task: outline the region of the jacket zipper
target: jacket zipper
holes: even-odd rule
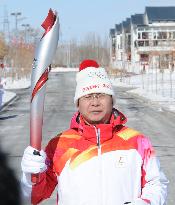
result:
[[[94,125],[95,128],[97,141],[98,152],[98,156],[99,162],[98,160],[99,164],[99,191],[98,189],[99,193],[99,205],[103,205],[104,204],[103,199],[104,196],[103,193],[104,195],[103,190],[103,168],[102,163],[101,148],[100,137],[101,137],[100,133],[100,129],[95,127]]]
[[[98,128],[96,128],[97,144],[98,150],[98,156],[102,155],[101,154],[101,149],[100,136],[100,129]]]

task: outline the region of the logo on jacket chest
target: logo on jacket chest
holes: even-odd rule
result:
[[[118,155],[116,158],[116,166],[119,168],[123,168],[127,166],[127,155]]]

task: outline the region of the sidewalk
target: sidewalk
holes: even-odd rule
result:
[[[30,87],[30,80],[26,79],[21,79],[17,81],[12,81],[12,80],[7,78],[3,81],[1,81],[0,88],[0,112],[3,108],[3,107],[7,105],[8,104],[17,97],[16,93],[8,90],[19,89],[26,89]]]
[[[125,79],[126,82],[121,82],[119,78],[113,79],[111,79],[113,86],[122,87],[127,87],[128,89],[127,93],[128,93],[139,99],[152,105],[153,106],[157,107],[160,111],[164,111],[169,112],[175,114],[175,98],[171,97],[169,97],[168,88],[168,87],[166,84],[165,87],[167,92],[164,91],[164,95],[165,96],[161,95],[162,91],[162,88],[159,84],[159,87],[157,89],[159,92],[158,91],[156,95],[155,89],[153,93],[150,89],[149,90],[146,86],[145,89],[143,89],[142,82],[139,82],[140,78],[138,75],[134,77],[132,77],[132,83],[131,80],[129,84],[127,81],[129,79]],[[173,89],[174,91],[174,86]],[[154,86],[155,88],[155,85]]]

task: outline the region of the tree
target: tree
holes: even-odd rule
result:
[[[8,48],[3,38],[1,36],[0,38],[0,60],[3,60],[4,58],[8,53]]]

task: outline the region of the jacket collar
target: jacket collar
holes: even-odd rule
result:
[[[125,116],[119,111],[117,109],[113,108],[111,117],[110,122],[109,124],[88,125],[84,122],[83,118],[79,112],[77,112],[73,115],[70,126],[71,129],[77,129],[80,135],[82,135],[85,139],[90,141],[94,143],[97,143],[97,135],[100,134],[100,143],[102,143],[112,138],[113,136],[113,132],[123,125],[124,124],[125,124],[127,120]]]

